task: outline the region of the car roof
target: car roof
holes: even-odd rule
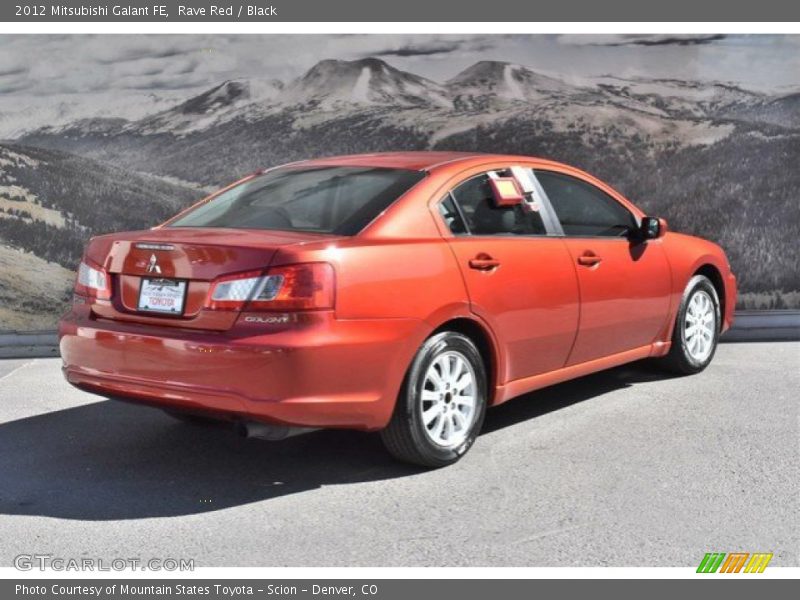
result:
[[[425,151],[409,151],[407,152],[383,152],[337,156],[290,163],[289,167],[320,166],[378,167],[424,171],[446,177],[468,169],[483,167],[497,168],[498,165],[524,165],[535,168],[552,170],[577,177],[599,188],[622,202],[636,214],[644,214],[621,194],[606,183],[586,172],[564,163],[533,156],[471,152]]]
[[[525,157],[510,155],[470,152],[438,151],[411,151],[407,152],[385,152],[329,157],[293,163],[298,166],[353,166],[378,167],[427,171],[446,164],[469,163],[479,160],[492,161],[509,161],[507,162],[538,160],[532,157]]]

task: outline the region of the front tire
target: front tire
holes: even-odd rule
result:
[[[721,313],[718,295],[711,281],[703,275],[696,275],[688,283],[681,301],[673,333],[670,351],[662,360],[662,365],[669,370],[679,374],[693,374],[704,370],[710,363],[715,353],[720,333]]]
[[[419,349],[406,376],[390,423],[380,434],[388,451],[399,460],[422,466],[437,468],[455,463],[469,450],[481,429],[487,402],[487,384],[486,369],[479,351],[470,339],[459,333],[448,331],[431,336]]]

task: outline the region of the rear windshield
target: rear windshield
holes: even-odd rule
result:
[[[424,172],[395,169],[366,167],[319,167],[303,169],[294,168],[273,170],[232,188],[170,223],[169,227],[208,227],[302,231],[348,235],[355,235],[404,193],[424,177]]]

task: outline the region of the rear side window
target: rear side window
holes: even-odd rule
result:
[[[631,229],[635,229],[637,225],[635,218],[622,204],[595,186],[574,177],[549,171],[536,171],[536,176],[545,191],[566,235],[580,237],[618,237],[624,235]]]
[[[172,222],[170,227],[203,227],[302,231],[348,235],[355,235],[426,175],[422,172],[396,169],[357,167],[320,167],[303,169],[280,169],[269,172],[234,187]]]
[[[484,174],[468,180],[454,189],[451,195],[457,205],[466,224],[467,232],[476,235],[546,235],[546,230],[540,213],[520,205],[509,207],[495,207],[488,175]],[[453,234],[464,233],[454,228],[454,224],[459,228],[463,227],[461,219],[448,223]]]
[[[439,203],[439,210],[442,217],[450,230],[454,234],[462,234],[467,233],[466,227],[459,211],[452,196],[453,195],[448,195],[443,201]]]

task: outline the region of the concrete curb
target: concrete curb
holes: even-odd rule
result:
[[[781,310],[777,311],[737,311],[733,328],[722,336],[721,342],[787,341],[800,341],[800,310]],[[38,358],[59,356],[57,335],[56,331],[0,331],[0,358]]]
[[[32,358],[55,357],[59,356],[57,335],[56,331],[0,331],[0,358]]]
[[[780,341],[800,341],[800,310],[766,310],[762,311],[748,310],[746,311],[737,311],[735,315],[734,326],[722,336],[721,342]]]

